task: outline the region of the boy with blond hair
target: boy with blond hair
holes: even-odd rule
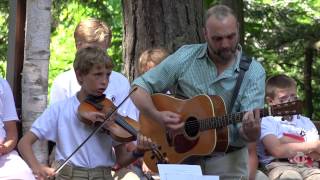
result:
[[[146,50],[140,55],[138,63],[138,74],[139,76],[151,69],[162,62],[169,54],[167,50],[163,48],[151,48]]]
[[[75,45],[77,50],[90,46],[98,47],[105,51],[109,48],[111,44],[112,32],[108,25],[102,21],[94,18],[90,18],[81,21],[77,26],[74,33]],[[50,104],[66,99],[74,95],[78,91],[80,90],[80,86],[77,81],[75,73],[73,69],[71,69],[58,75],[53,82],[50,93]],[[109,84],[105,93],[107,98],[117,105],[128,95],[130,88],[129,80],[120,73],[111,70],[110,80],[109,78]],[[133,119],[138,120],[136,109],[131,102],[131,100],[126,101],[119,110],[124,114],[129,116]],[[130,114],[127,112],[135,112]]]
[[[18,146],[21,153],[24,158],[33,171],[37,179],[44,179],[55,174],[55,169],[49,167],[38,162],[32,149],[32,145],[37,139],[46,140],[50,140],[56,143],[56,149],[55,160],[58,162],[64,162],[73,152],[93,131],[93,127],[85,124],[79,120],[78,106],[90,95],[98,97],[103,95],[108,85],[111,72],[113,66],[111,60],[102,49],[95,47],[87,47],[79,50],[76,55],[74,63],[74,68],[76,76],[81,88],[75,95],[62,101],[56,103],[48,107],[39,118],[37,118],[30,130],[22,138]],[[69,179],[98,179],[105,180],[113,179],[111,172],[112,166],[116,163],[122,166],[126,166],[143,155],[144,151],[150,147],[149,144],[150,140],[144,137],[138,136],[138,144],[136,149],[132,153],[128,153],[124,144],[113,140],[108,133],[98,132],[91,137],[71,158],[69,162],[56,176],[56,180]],[[89,112],[83,114],[86,119],[94,122],[98,119],[104,119],[105,115],[99,112]],[[111,154],[114,147],[116,158],[116,162]]]

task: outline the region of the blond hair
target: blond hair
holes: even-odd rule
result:
[[[74,59],[73,66],[75,71],[80,73],[84,75],[88,74],[92,68],[93,67],[96,65],[100,65],[105,66],[106,69],[112,69],[113,67],[112,61],[110,57],[100,48],[96,47],[92,47],[88,46],[90,47],[80,48],[82,49],[78,50],[75,56],[75,61]]]
[[[148,62],[150,62],[154,63],[155,67],[157,65],[169,55],[168,51],[166,49],[160,48],[153,48],[145,51],[140,55],[138,65],[138,71],[140,75],[144,73],[144,70],[147,65]]]
[[[75,41],[77,45],[81,43],[100,43],[104,42],[106,43],[107,47],[111,44],[112,32],[108,25],[102,21],[99,20],[94,18],[90,18],[82,21],[78,24],[75,30],[74,35]]]
[[[266,96],[268,97],[273,98],[275,97],[276,89],[297,88],[296,87],[296,81],[292,78],[288,76],[283,74],[278,74],[280,75],[276,75],[269,78],[268,79],[266,83]]]

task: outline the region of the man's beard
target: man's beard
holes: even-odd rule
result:
[[[232,61],[235,56],[236,52],[236,47],[232,48],[228,48],[217,50],[212,50],[213,53],[217,58],[214,60],[218,61],[223,64],[227,64],[231,61]]]

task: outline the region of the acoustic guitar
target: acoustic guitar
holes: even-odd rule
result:
[[[165,94],[155,94],[151,96],[156,108],[160,111],[170,111],[181,115],[181,117],[185,124],[181,130],[173,132],[165,129],[162,124],[155,120],[151,119],[147,116],[141,113],[139,118],[140,124],[140,129],[141,133],[150,138],[157,144],[160,151],[166,159],[168,163],[173,164],[181,163],[182,161],[191,156],[197,155],[202,156],[211,154],[214,151],[226,152],[229,144],[228,135],[228,130],[227,126],[233,123],[241,122],[245,112],[241,112],[232,114],[226,114],[226,110],[224,102],[222,98],[218,96],[199,95],[187,100],[181,100]],[[262,117],[271,115],[276,116],[291,115],[301,113],[302,105],[302,101],[296,101],[277,105],[264,109],[260,109],[260,116]],[[151,152],[146,152],[144,156],[144,160],[149,169],[154,172],[158,172],[156,156]]]

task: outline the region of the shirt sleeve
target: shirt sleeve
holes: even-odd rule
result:
[[[262,140],[265,136],[270,135],[274,135],[278,138],[280,138],[282,136],[280,130],[277,125],[278,123],[278,122],[274,120],[272,116],[270,116],[262,118],[261,123],[261,131],[260,140]]]
[[[32,132],[41,140],[50,140],[55,142],[55,141],[57,138],[57,131],[53,131],[53,130],[57,130],[58,126],[57,128],[58,114],[59,114],[56,107],[56,104],[55,104],[48,107],[34,122],[30,130]]]
[[[262,108],[264,107],[265,89],[265,82],[266,76],[264,68],[258,63],[253,61],[252,64],[251,71],[248,72],[251,74],[248,74],[249,78],[248,77],[249,80],[247,84],[243,84],[246,85],[242,88],[245,88],[242,95],[240,95],[241,106],[240,109],[241,112],[246,111],[252,110],[258,108]]]
[[[241,106],[234,106],[232,112],[243,112],[259,108],[263,108],[264,107],[265,85],[265,71],[261,64],[255,61],[252,61],[250,68],[246,73],[245,77],[244,78],[248,79],[247,83],[243,83],[245,82],[244,80],[240,88],[244,88],[242,92],[244,93],[239,93],[237,100],[240,105]],[[231,144],[237,146],[239,146],[245,144],[245,140],[240,135],[239,130],[239,129],[242,125],[242,123],[236,123],[238,124],[233,124],[229,126],[228,125],[230,132],[231,140]]]
[[[5,80],[3,80],[2,82],[3,88],[3,94],[1,94],[1,100],[3,104],[2,120],[5,121],[11,121],[13,120],[18,121],[18,117],[17,114],[14,100],[12,91],[7,81]]]

